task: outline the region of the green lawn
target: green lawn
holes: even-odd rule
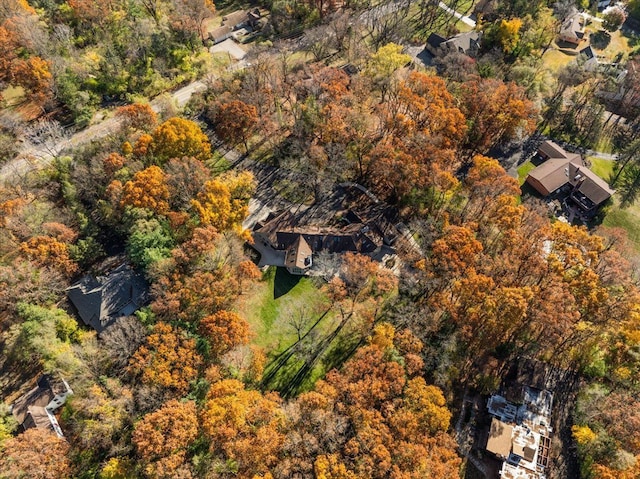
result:
[[[291,275],[282,268],[270,267],[263,276],[263,281],[256,285],[255,289],[245,296],[239,308],[250,324],[255,335],[253,343],[266,349],[268,353],[272,351],[279,351],[297,339],[296,330],[291,324],[304,312],[306,316],[315,316],[311,313],[321,313],[328,305],[328,300],[315,284],[316,279]]]
[[[571,62],[575,61],[576,57],[551,48],[552,49],[547,50],[542,58],[545,66],[547,69],[553,72],[556,72]]]
[[[627,232],[630,242],[636,251],[640,254],[640,205],[635,205],[622,209],[617,198],[614,194],[613,203],[608,209],[602,223],[606,227],[618,227],[623,228]],[[590,169],[602,178],[608,181],[614,171],[614,161],[591,157],[587,157],[591,164]]]
[[[319,286],[321,279],[290,275],[284,268],[270,267],[263,276],[263,281],[256,285],[254,290],[245,295],[238,305],[239,311],[250,323],[254,335],[252,343],[264,349],[268,359],[263,379],[265,387],[289,394],[294,394],[311,388],[314,382],[333,366],[332,357],[345,341],[339,334],[318,357],[319,359],[299,377],[305,366],[305,362],[317,351],[318,346],[327,335],[336,328],[337,319],[330,309],[330,302]]]
[[[521,187],[524,183],[528,174],[531,170],[535,169],[537,167],[529,160],[528,160],[517,168],[519,183]]]
[[[361,339],[362,324],[355,314],[347,323],[332,306],[322,287],[322,281],[316,278],[289,275],[284,268],[269,267],[262,280],[252,291],[245,294],[236,308],[249,322],[254,333],[253,344],[263,348],[268,357],[262,380],[262,388],[279,391],[286,398],[311,389],[317,379],[324,376],[328,370],[339,367],[349,356]]]
[[[587,159],[591,164],[590,169],[600,177],[606,181],[612,176],[614,168],[614,161],[604,159],[595,157],[587,157]]]
[[[609,227],[620,227],[627,231],[628,237],[631,244],[640,255],[640,205],[634,205],[622,210],[618,202],[614,200],[614,203],[607,212],[602,224]]]

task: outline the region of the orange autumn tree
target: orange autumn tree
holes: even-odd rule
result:
[[[53,98],[53,76],[50,70],[50,63],[47,61],[37,56],[32,56],[25,60],[21,59],[14,61],[11,67],[11,83],[15,85],[20,86],[24,89],[27,98],[31,101],[42,107],[48,101]]]
[[[70,477],[71,471],[67,455],[70,445],[63,439],[58,437],[54,432],[45,429],[31,428],[18,436],[5,440],[2,444],[2,453],[0,457],[0,478],[15,479],[28,477],[46,479],[57,479],[65,477]]]
[[[132,436],[132,441],[145,466],[146,477],[155,478],[184,477],[180,474],[187,474],[190,478],[189,467],[186,463],[188,447],[196,440],[198,433],[198,420],[196,406],[193,401],[184,401],[170,400],[159,409],[143,417],[141,421],[136,424]]]
[[[197,353],[195,340],[188,338],[184,332],[166,323],[160,322],[155,325],[152,333],[147,337],[145,342],[131,357],[128,370],[132,375],[141,379],[143,383],[166,390],[176,396],[182,396],[187,392],[190,382],[196,379],[202,362],[201,356]]]
[[[237,346],[247,344],[250,338],[250,327],[246,320],[236,313],[229,311],[221,310],[212,315],[207,316],[202,319],[199,324],[199,330],[202,335],[209,340],[211,347],[211,351],[214,356],[218,357]]]
[[[126,130],[137,130],[147,132],[153,130],[157,125],[157,116],[154,110],[148,104],[134,103],[134,104],[123,106],[116,110],[116,116],[121,120],[123,128]]]
[[[5,28],[3,25],[0,25],[0,81],[5,82],[11,78],[11,66],[13,61],[17,56],[17,51],[19,47],[19,39],[13,30]]]
[[[165,262],[161,273],[152,287],[155,299],[151,306],[155,314],[166,320],[179,320],[197,323],[206,316],[230,308],[244,286],[257,277],[255,269],[246,266],[240,238],[232,234],[221,235],[212,225],[193,229],[192,237],[171,252],[171,258]]]
[[[175,273],[162,277],[152,286],[156,297],[151,306],[153,312],[163,318],[173,317],[184,321],[197,322],[207,315],[215,313],[223,309],[230,308],[240,292],[238,280],[233,269],[227,266],[221,265],[221,267],[213,271],[197,271],[188,276]]]
[[[202,426],[205,434],[211,441],[211,454],[224,462],[233,461],[236,465],[238,478],[250,478],[257,474],[266,474],[278,463],[278,455],[284,439],[284,413],[281,407],[281,401],[276,393],[263,394],[258,391],[245,389],[242,382],[232,379],[224,379],[211,385],[201,416]]]
[[[241,142],[244,144],[246,150],[248,151],[247,141],[258,122],[258,113],[256,107],[245,103],[239,100],[233,100],[219,106],[214,117],[215,127],[216,134],[223,140],[234,145]]]
[[[466,149],[474,153],[484,153],[499,142],[512,139],[521,131],[525,134],[530,133],[535,129],[538,112],[533,102],[527,99],[525,89],[512,82],[505,83],[500,80],[492,78],[483,79],[477,78],[463,84],[461,90],[461,108],[467,120],[469,126],[466,141]]]
[[[406,350],[415,351],[421,346],[417,339],[405,331],[397,341],[394,328],[388,324],[381,324],[376,327],[368,345],[361,347],[340,371],[333,371],[315,385],[317,397],[313,399],[314,409],[344,416],[348,423],[341,434],[333,439],[339,442],[330,446],[333,450],[320,451],[314,465],[315,470],[329,475],[339,473],[336,477],[375,478],[400,477],[404,478],[445,477],[457,477],[461,460],[457,455],[455,441],[446,433],[451,418],[441,390],[424,382],[416,368],[409,378],[394,340]],[[313,424],[295,423],[291,431],[308,431]],[[310,401],[312,396],[303,394],[298,401]],[[300,419],[306,422],[304,414]]]
[[[447,89],[445,83],[440,77],[420,72],[412,72],[404,81],[400,82],[397,88],[392,94],[386,108],[387,117],[386,121],[390,131],[398,130],[404,132],[410,132],[417,131],[429,136],[438,143],[441,148],[455,148],[462,140],[467,128],[464,116],[457,106],[455,99]]]
[[[157,214],[165,214],[169,209],[169,189],[166,176],[162,169],[154,165],[135,174],[133,179],[124,184],[122,195],[120,202],[120,207],[129,206],[139,208],[145,208]]]
[[[53,237],[49,236],[36,236],[20,244],[20,249],[23,253],[37,264],[41,266],[51,266],[67,276],[72,276],[77,272],[78,268],[77,264],[71,259],[68,244],[60,241]]]

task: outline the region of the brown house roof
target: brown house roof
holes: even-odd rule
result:
[[[578,42],[582,40],[584,36],[584,32],[583,19],[582,14],[576,12],[575,14],[565,19],[562,24],[559,35],[565,40],[574,40]]]
[[[60,376],[47,374],[39,378],[35,387],[16,400],[12,407],[12,413],[16,420],[21,424],[27,419],[29,414],[41,412],[38,408],[44,408],[53,400],[56,395],[61,395],[70,390],[69,386],[64,381]]]
[[[339,227],[335,226],[320,226],[303,223],[299,225],[297,217],[288,211],[285,212],[267,221],[263,226],[257,225],[255,231],[268,239],[276,249],[286,250],[294,245],[302,237],[309,248],[314,252],[324,251],[330,253],[337,253],[349,251],[364,253],[370,253],[383,244],[382,234],[372,225],[367,225],[360,223],[353,223]]]
[[[304,269],[311,266],[311,260],[312,252],[311,248],[302,235],[298,235],[297,240],[287,249],[285,257],[285,266],[289,268],[295,268]]]
[[[44,388],[37,386],[22,396],[13,404],[12,413],[17,421],[21,424],[26,420],[29,413],[29,409],[35,407],[41,407],[43,408],[48,405],[55,395],[49,388]]]
[[[28,413],[22,426],[26,429],[32,427],[43,429],[53,429],[52,422],[49,414],[44,407],[40,406],[28,406]]]
[[[244,10],[238,10],[224,16],[222,19],[224,25],[230,26],[233,30],[236,26],[245,22],[248,20],[248,12]]]
[[[610,188],[607,182],[602,179],[586,167],[584,167],[579,169],[578,173],[584,177],[578,189],[584,195],[597,205],[607,200],[615,191]]]
[[[567,183],[572,173],[575,175],[575,172],[578,168],[583,166],[580,155],[572,155],[572,158],[553,158],[548,160],[530,172],[526,180],[539,191],[542,195],[546,196],[552,193]],[[535,183],[528,180],[531,179],[537,180]]]
[[[547,140],[542,143],[538,149],[539,153],[540,153],[549,158],[567,158],[567,152],[562,148],[558,145],[552,141]]]
[[[538,167],[531,171],[527,177],[527,182],[532,186],[540,193],[545,196],[549,195],[567,183],[573,186],[596,205],[600,204],[612,196],[615,191],[611,189],[606,181],[601,178],[584,165],[579,155],[576,154],[572,155],[570,153],[568,158],[556,158],[550,159]]]
[[[512,426],[501,421],[494,417],[492,420],[486,449],[499,457],[507,458],[511,452],[512,442],[513,426]]]
[[[219,39],[223,39],[230,35],[233,31],[231,27],[227,25],[224,25],[208,31],[208,37],[214,41]]]

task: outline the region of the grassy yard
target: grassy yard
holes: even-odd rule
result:
[[[311,312],[322,312],[328,305],[328,301],[324,294],[318,288],[313,278],[290,275],[286,270],[271,267],[264,273],[263,281],[257,284],[254,290],[244,296],[239,308],[250,324],[255,335],[253,343],[270,351],[279,351],[297,339],[296,329],[292,325],[293,317],[299,316],[303,309],[311,316]]]
[[[344,335],[339,335],[326,343],[327,347],[319,350],[319,345],[337,327],[337,319],[331,310],[329,301],[319,286],[320,279],[290,275],[284,268],[270,267],[263,276],[263,281],[257,284],[253,290],[244,295],[238,306],[238,310],[248,321],[254,334],[252,343],[264,349],[268,359],[263,382],[266,388],[280,391],[286,395],[310,389],[316,380],[334,365],[332,361],[335,355],[339,355],[345,341]],[[309,360],[317,353],[318,360],[310,364]]]
[[[640,253],[640,205],[633,205],[624,209],[620,208],[618,201],[614,199],[614,203],[607,212],[602,224],[609,227],[620,227],[627,231],[628,237],[631,244],[639,255]]]
[[[573,56],[554,49],[550,49],[545,52],[543,57],[543,61],[547,69],[553,72],[559,71],[560,69],[576,59],[576,56]]]
[[[604,159],[595,157],[587,157],[587,160],[591,163],[590,169],[595,173],[601,178],[608,181],[612,174],[614,170],[614,161]]]
[[[599,24],[593,24],[586,28],[588,41],[583,43],[575,49],[576,55],[572,55],[556,49],[549,49],[544,55],[543,60],[546,67],[552,72],[556,72],[577,58],[577,52],[588,46],[590,44],[593,48],[598,56],[602,56],[608,61],[618,61],[617,56],[622,53],[626,57],[630,56],[633,52],[640,49],[640,41],[636,35],[628,31],[619,30],[608,34],[601,30]]]
[[[614,194],[613,203],[607,210],[602,225],[609,227],[619,227],[624,229],[627,233],[631,244],[636,252],[640,253],[640,205],[636,204],[626,208],[621,208],[618,199]],[[614,171],[614,161],[607,160],[593,157],[587,157],[591,164],[590,169],[602,178],[608,181]]]
[[[535,168],[536,166],[529,160],[525,162],[517,168],[519,183],[521,187],[524,183],[529,172]]]
[[[10,106],[18,104],[24,100],[24,91],[22,87],[18,87],[8,86],[4,91],[0,92],[5,101],[7,106]]]

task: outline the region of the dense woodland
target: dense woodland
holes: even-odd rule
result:
[[[433,70],[414,65],[399,43],[424,41],[425,32],[456,29],[431,2],[405,2],[369,23],[361,14],[385,7],[367,2],[273,1],[269,29],[252,47],[249,66],[205,78],[206,88],[181,112],[169,105],[157,112],[144,100],[207,73],[212,63],[203,43],[203,24],[217,8],[208,0],[4,0],[0,6],[0,87],[21,88],[27,102],[42,114],[30,123],[8,110],[1,115],[0,156],[7,163],[23,148],[16,140],[27,138],[46,149],[46,166],[4,178],[0,187],[0,319],[1,339],[0,478],[243,478],[392,479],[464,477],[467,468],[451,429],[463,392],[494,393],[517,358],[536,360],[573,375],[566,415],[567,440],[554,444],[563,460],[553,464],[550,477],[567,477],[567,463],[577,463],[582,479],[640,478],[640,299],[636,254],[622,229],[600,227],[593,231],[554,220],[540,201],[521,198],[520,186],[491,155],[508,144],[522,142],[538,128],[589,148],[607,134],[621,152],[615,185],[632,204],[640,185],[638,109],[630,102],[640,83],[631,72],[627,80],[631,93],[615,106],[626,122],[610,118],[592,93],[610,80],[569,66],[554,75],[542,70],[539,57],[552,40],[558,21],[544,2],[503,1],[484,21],[485,50],[478,60],[451,53]],[[221,142],[241,155],[241,165],[265,165],[287,174],[297,194],[286,201],[309,205],[320,201],[341,181],[357,182],[398,210],[419,246],[400,249],[398,276],[365,256],[346,254],[336,275],[319,285],[336,327],[316,340],[320,348],[335,348],[337,360],[322,378],[309,376],[321,350],[308,352],[295,387],[270,388],[263,377],[278,357],[253,343],[255,336],[239,305],[265,276],[250,258],[250,234],[242,228],[250,199],[266,185],[216,151]],[[97,336],[72,315],[64,289],[113,255],[126,255],[151,284],[151,304]],[[42,372],[59,372],[75,391],[58,416],[65,438],[35,428],[19,434],[7,406]],[[66,135],[59,123],[87,126],[96,110],[117,101],[127,104],[113,109],[118,127],[105,137],[60,151],[53,146]],[[302,38],[285,39],[303,26],[308,31]]]

